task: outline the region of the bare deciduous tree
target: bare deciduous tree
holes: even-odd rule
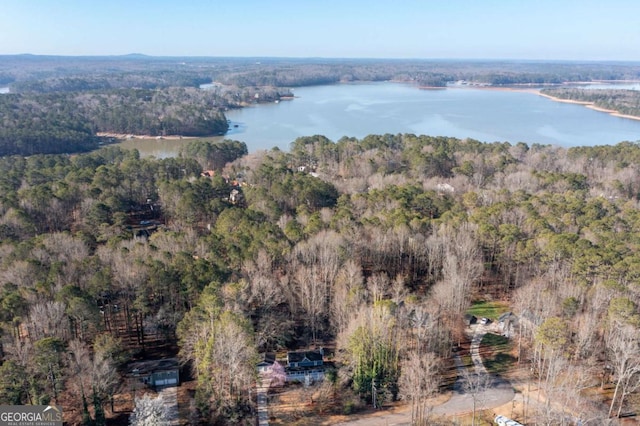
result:
[[[375,303],[388,298],[389,293],[391,284],[389,278],[386,274],[382,273],[378,273],[373,275],[367,279],[367,287],[370,293],[372,298],[372,302]]]
[[[71,391],[79,394],[84,416],[89,416],[88,407],[88,402],[90,398],[94,406],[94,412],[98,418],[103,412],[102,406],[108,399],[112,397],[119,380],[119,376],[112,358],[110,354],[105,353],[102,349],[98,348],[92,356],[87,346],[79,340],[71,340],[69,344],[67,355],[68,360],[67,364],[70,378],[68,387]]]
[[[66,307],[62,302],[49,301],[47,302],[41,302],[34,305],[30,309],[27,323],[27,327],[30,338],[34,341],[47,337],[56,337],[64,340],[68,338],[69,330],[67,317],[65,313]]]
[[[297,244],[292,253],[293,262],[293,280],[296,286],[296,293],[299,303],[308,316],[309,321],[314,341],[329,311],[329,307],[332,303],[332,288],[340,266],[342,262],[342,254],[345,242],[340,235],[332,231],[322,231],[310,239]]]
[[[610,417],[617,401],[618,406],[617,415],[620,415],[626,397],[632,392],[640,387],[640,337],[637,328],[627,324],[622,324],[618,322],[613,322],[607,341],[607,346],[609,350],[609,357],[614,374],[616,378],[616,386],[609,410]]]
[[[472,419],[472,426],[475,426],[476,414],[477,409],[482,407],[484,397],[486,390],[492,385],[492,379],[487,373],[476,371],[471,371],[468,369],[464,369],[463,374],[463,388],[465,392],[471,396],[473,404]]]
[[[402,362],[401,367],[401,374],[399,380],[399,391],[402,398],[411,402],[412,424],[418,426],[422,426],[429,425],[432,407],[429,400],[437,394],[439,383],[440,360],[435,354],[428,352],[422,352],[417,350],[410,352],[407,359]]]
[[[361,266],[352,259],[348,259],[338,273],[333,288],[333,295],[331,309],[331,321],[337,335],[345,329],[353,313],[357,312],[362,303],[366,300],[366,292],[363,284],[364,280]]]
[[[475,235],[476,230],[474,225],[465,223],[457,229],[443,227],[438,232],[444,238],[431,249],[435,258],[440,246],[443,251],[442,266],[442,279],[434,289],[434,294],[442,307],[450,313],[460,314],[464,312],[469,302],[471,289],[480,277],[483,270],[483,266],[480,248]]]
[[[136,398],[135,407],[130,418],[130,426],[155,426],[167,424],[170,417],[168,407],[162,396],[152,397],[148,394],[146,394],[139,398]]]
[[[283,290],[274,273],[273,259],[267,254],[265,250],[260,250],[256,259],[247,261],[243,264],[243,270],[248,277],[248,303],[260,306],[267,311],[285,301]]]

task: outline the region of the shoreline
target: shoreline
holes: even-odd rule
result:
[[[640,121],[640,116],[631,115],[623,114],[618,111],[604,108],[596,106],[594,102],[573,100],[560,98],[552,96],[553,95],[544,94],[538,91],[537,94],[541,96],[556,102],[567,103],[571,104],[582,105],[586,107],[595,111],[607,113],[612,116],[620,118],[630,119]]]
[[[495,86],[448,86],[444,89],[463,90],[472,90],[495,91],[502,91],[509,92],[526,93],[539,94],[541,89],[534,88],[528,87],[517,87]]]
[[[598,112],[603,112],[615,117],[640,121],[640,116],[624,114],[616,110],[608,109],[596,106],[594,102],[573,100],[560,98],[541,93],[541,89],[512,87],[499,87],[495,86],[475,87],[470,86],[466,87],[447,87],[447,89],[451,88],[456,89],[491,90],[492,91],[507,91],[514,92],[535,94],[557,102],[581,105]],[[619,82],[635,82],[637,81],[625,80]],[[614,81],[612,80],[602,80],[605,81]]]
[[[125,140],[130,139],[136,139],[153,140],[151,139],[160,140],[174,140],[191,139],[195,139],[199,137],[191,136],[173,135],[161,136],[142,135],[130,134],[114,133],[106,132],[97,132],[95,136],[102,137],[108,137],[112,138]]]

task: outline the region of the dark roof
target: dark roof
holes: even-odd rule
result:
[[[288,352],[287,357],[289,363],[294,362],[300,362],[307,358],[310,362],[317,361],[323,361],[323,355],[321,351],[301,351],[299,352]]]
[[[260,356],[260,361],[259,359],[258,365],[271,365],[276,361],[276,357],[274,353],[268,352],[266,353],[261,353]]]
[[[498,321],[502,321],[506,320],[506,319],[511,317],[515,317],[515,315],[511,312],[505,312],[499,316]]]
[[[177,358],[165,358],[167,359],[150,360],[134,362],[129,364],[128,373],[136,375],[146,375],[151,374],[155,372],[166,371],[179,370],[179,363]]]
[[[505,323],[507,322],[513,325],[518,325],[519,323],[519,319],[516,315],[511,312],[509,312],[502,314],[499,318],[499,322]]]

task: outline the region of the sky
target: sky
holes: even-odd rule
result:
[[[367,58],[597,60],[640,61],[640,0],[317,0],[1,0],[0,5],[0,54],[93,55],[116,55],[136,53],[158,56],[294,57]]]

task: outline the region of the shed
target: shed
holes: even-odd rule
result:
[[[464,316],[464,320],[466,325],[472,325],[477,323],[477,317],[476,317],[473,315],[469,314],[465,314]]]

